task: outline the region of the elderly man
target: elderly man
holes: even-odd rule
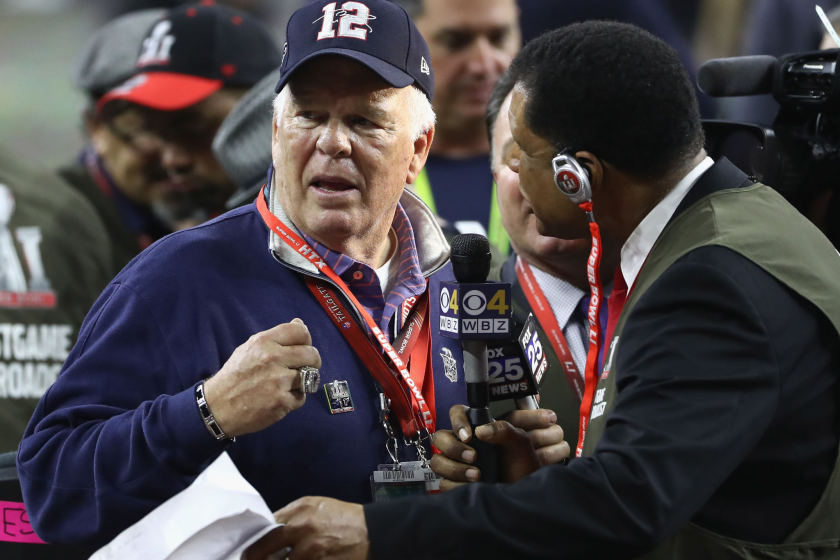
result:
[[[43,397],[22,443],[18,464],[26,501],[35,531],[49,542],[102,544],[188,485],[213,460],[226,450],[243,474],[275,509],[305,495],[320,494],[356,503],[345,506],[361,513],[359,502],[371,501],[371,482],[378,465],[425,459],[431,452],[427,434],[448,425],[447,410],[466,399],[460,344],[436,335],[440,281],[453,280],[445,240],[430,210],[405,189],[421,171],[434,135],[433,84],[427,47],[403,9],[383,0],[337,4],[321,0],[303,7],[289,20],[286,56],[281,67],[272,140],[273,172],[258,201],[196,228],[173,234],[151,247],[112,282],[90,313],[57,384]],[[559,427],[540,424],[542,415],[531,425],[557,437]]]
[[[101,28],[81,53],[76,79],[77,86],[87,94],[88,104],[82,116],[91,141],[75,163],[59,169],[59,174],[91,202],[106,225],[114,248],[113,276],[148,245],[170,232],[199,224],[225,211],[224,203],[237,188],[213,156],[211,144],[217,129],[245,91],[280,64],[281,54],[267,29],[249,14],[211,3],[185,5],[168,11],[152,10],[129,14]]]

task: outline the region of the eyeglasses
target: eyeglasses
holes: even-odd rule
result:
[[[106,123],[111,133],[123,142],[144,155],[151,156],[159,153],[165,148],[166,144],[173,144],[189,151],[202,151],[210,149],[215,135],[221,123],[217,122],[208,122],[194,116],[164,116],[156,115],[142,115],[139,120],[142,124],[131,128],[123,124],[118,124],[118,118],[108,119]]]

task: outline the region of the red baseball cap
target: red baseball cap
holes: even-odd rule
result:
[[[107,103],[116,100],[124,100],[157,110],[172,111],[187,108],[203,100],[224,87],[238,87],[249,88],[282,63],[282,56],[267,29],[246,13],[206,1],[169,10],[153,24],[142,43],[135,74],[125,82],[102,96],[96,105],[100,112]]]

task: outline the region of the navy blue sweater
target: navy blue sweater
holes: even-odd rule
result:
[[[384,430],[378,422],[378,399],[370,374],[306,287],[303,273],[269,252],[269,234],[253,204],[231,212],[200,227],[170,235],[133,260],[102,294],[83,324],[79,339],[58,379],[39,404],[19,449],[18,466],[27,508],[35,530],[46,542],[102,545],[186,486],[225,449],[244,476],[263,496],[273,511],[302,496],[321,495],[358,503],[370,501],[369,477],[379,464],[387,462]],[[217,372],[236,348],[252,335],[299,317],[305,321],[322,358],[322,382],[347,379],[355,407],[353,412],[331,415],[323,390],[309,396],[303,407],[262,432],[241,436],[231,445],[216,441],[203,424],[193,394],[195,384]],[[448,408],[466,400],[460,343],[438,337],[433,327],[433,360],[438,427],[449,428]],[[430,276],[431,302],[439,300],[439,282],[454,280],[448,261]],[[458,383],[444,376],[442,352],[446,346],[458,363]],[[416,452],[401,446],[403,460],[416,460]],[[432,326],[438,323],[439,306],[431,305]]]

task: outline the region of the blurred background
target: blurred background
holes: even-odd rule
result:
[[[141,8],[168,7],[183,3],[172,0],[0,0],[0,142],[21,155],[36,156],[44,166],[53,167],[74,157],[84,144],[79,115],[84,97],[72,87],[70,76],[74,57],[91,32],[107,21],[123,13]],[[812,0],[520,0],[524,41],[556,25],[584,19],[616,19],[635,23],[661,37],[677,48],[692,73],[707,59],[744,54],[778,54],[817,49],[822,33]],[[223,2],[256,14],[269,26],[281,45],[287,19],[306,0],[230,0]],[[773,100],[751,100],[747,104],[739,100],[713,101],[705,96],[701,99],[704,116],[770,123],[773,116],[768,106]],[[820,2],[827,11],[838,3],[834,0]]]
[[[71,77],[74,58],[91,33],[104,23],[121,14],[142,8],[169,7],[188,2],[143,0],[0,0],[0,143],[18,154],[39,160],[42,166],[52,168],[73,159],[85,143],[80,115],[84,102],[84,95],[73,87]],[[232,0],[224,3],[257,14],[272,29],[281,45],[287,19],[305,0]]]

